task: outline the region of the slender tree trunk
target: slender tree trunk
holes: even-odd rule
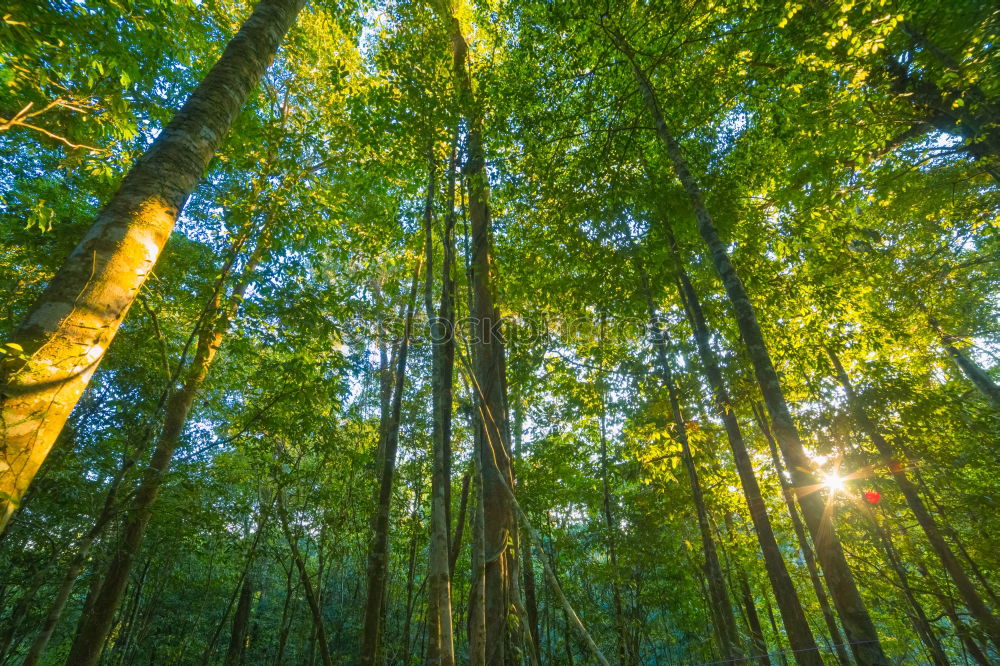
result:
[[[942,648],[924,611],[917,599],[909,583],[909,578],[901,561],[888,530],[881,526],[874,515],[869,515],[871,526],[882,546],[891,567],[896,575],[907,602],[912,612],[911,617],[918,635],[930,654],[932,663],[936,666],[947,666],[948,659]]]
[[[896,483],[934,550],[951,578],[970,612],[989,637],[994,646],[1000,649],[1000,622],[985,603],[942,535],[933,517],[927,509],[915,485],[907,476],[904,465],[897,460],[893,447],[885,438],[869,416],[847,375],[844,368],[835,352],[828,347],[827,351],[838,379],[847,394],[849,406],[857,423],[874,444],[883,462],[892,474]]]
[[[27,361],[7,357],[0,364],[0,510],[0,533],[5,527],[102,358],[166,242],[183,205],[204,174],[210,160],[251,92],[255,88],[306,0],[261,0],[220,58],[178,113],[134,166],[105,208],[40,296],[10,341],[22,346]]]
[[[709,594],[709,605],[717,644],[723,660],[738,660],[743,658],[739,643],[739,637],[715,543],[711,531],[708,513],[687,436],[687,425],[683,416],[667,353],[666,332],[662,330],[644,272],[641,276],[646,297],[660,377],[667,389],[672,413],[674,437],[681,445],[683,463],[691,485],[692,495],[696,510],[705,561],[704,568]]]
[[[504,372],[504,354],[500,322],[493,293],[491,224],[488,187],[482,140],[482,106],[475,97],[467,65],[468,45],[457,20],[446,3],[442,1],[435,5],[451,37],[453,56],[453,73],[460,107],[466,122],[466,143],[467,157],[464,171],[468,185],[472,243],[471,251],[472,293],[471,316],[475,326],[473,387],[478,399],[483,433],[483,446],[479,452],[483,482],[484,542],[485,554],[486,660],[487,666],[502,666],[506,661],[506,646],[509,641],[513,583],[511,573],[516,570],[515,532],[517,528],[513,507],[508,495],[513,483],[510,456],[509,422],[507,417]]]
[[[831,520],[825,517],[825,501],[819,492],[812,490],[819,487],[813,464],[806,453],[783,393],[753,307],[703,200],[700,187],[690,172],[679,145],[667,127],[650,80],[636,62],[634,52],[618,35],[617,42],[631,62],[639,89],[655,123],[658,135],[691,202],[700,232],[709,250],[712,261],[723,283],[772,421],[777,440],[792,476],[804,518],[816,544],[818,557],[856,659],[861,666],[888,666],[877,632],[857,587]]]
[[[279,628],[278,645],[274,665],[278,666],[283,663],[284,653],[290,626],[289,612],[294,591],[293,586],[293,581],[294,565],[288,568],[286,584],[286,594],[282,609],[282,613]]]
[[[463,477],[462,488],[460,496],[459,513],[455,525],[455,531],[454,536],[451,541],[451,551],[449,557],[449,565],[450,577],[454,578],[455,567],[460,553],[466,517],[470,484],[472,476],[468,471]]]
[[[484,517],[482,481],[477,468],[474,503],[474,509],[471,513],[470,520],[473,534],[471,548],[471,581],[468,606],[468,622],[469,660],[471,666],[485,666],[486,662],[485,565],[484,548]],[[481,429],[476,418],[476,438],[482,438]]]
[[[416,570],[417,541],[419,529],[418,509],[421,501],[422,487],[419,471],[410,519],[411,525],[411,537],[408,550],[408,560],[406,584],[406,610],[403,627],[402,638],[402,664],[410,664],[411,648],[411,627],[414,604],[414,585]]]
[[[368,559],[367,592],[359,663],[367,666],[379,663],[382,616],[388,570],[390,512],[401,418],[401,411],[407,358],[421,262],[417,262],[409,296],[405,319],[404,331],[397,355],[391,408],[384,430],[384,445],[380,446],[382,453],[378,501],[373,522],[374,532]]]
[[[601,475],[603,500],[602,507],[607,535],[607,542],[608,554],[612,577],[612,597],[618,641],[618,651],[619,663],[623,665],[631,663],[631,656],[628,650],[627,630],[624,616],[620,586],[618,580],[619,571],[616,546],[617,528],[615,524],[612,509],[612,502],[608,478],[609,474],[606,425],[606,412],[605,397],[603,387],[603,378],[601,378],[601,411],[599,427]]]
[[[1000,604],[1000,600],[974,559],[967,550],[962,539],[954,528],[951,518],[945,508],[940,503],[924,479],[918,467],[914,469],[914,475],[917,481],[919,488],[923,495],[929,499],[940,519],[939,525],[945,533],[959,550],[967,566],[981,587],[996,606]],[[908,457],[914,457],[907,447],[906,442],[902,440],[901,446]]]
[[[141,606],[142,596],[148,580],[149,570],[153,559],[148,556],[143,565],[137,583],[133,585],[132,593],[123,608],[119,609],[118,618],[118,630],[111,633],[115,636],[113,640],[106,639],[104,643],[113,647],[120,656],[119,661],[123,663],[137,632],[136,628],[137,620]]]
[[[255,555],[267,522],[270,517],[274,500],[262,511],[259,520],[234,593],[230,597],[226,607],[202,655],[201,666],[208,666],[217,641],[222,631],[227,617],[237,599],[237,595],[241,593],[244,588],[243,584],[249,576],[250,569],[254,561]]]
[[[235,615],[233,619],[230,641],[224,662],[225,666],[239,666],[242,662],[246,644],[247,633],[251,611],[251,607],[253,592],[253,585],[250,577],[246,576],[243,581]]]
[[[961,371],[978,390],[992,403],[995,408],[1000,409],[1000,387],[985,370],[977,364],[964,352],[955,346],[955,337],[947,334],[935,318],[928,315],[929,322],[938,335],[942,346]]]
[[[521,545],[522,549],[525,602],[528,624],[528,628],[530,633],[536,661],[541,664],[541,651],[539,631],[539,619],[537,595],[537,587],[530,539],[521,539]]]
[[[118,492],[127,472],[135,462],[135,456],[128,458],[118,470],[112,479],[101,510],[96,518],[93,526],[77,545],[77,551],[69,566],[41,628],[26,656],[22,666],[34,666],[42,656],[61,618],[79,576],[86,566],[89,553],[114,515]]]
[[[94,525],[77,546],[77,551],[64,577],[53,602],[46,616],[41,629],[32,644],[22,666],[35,666],[44,652],[57,626],[77,580],[79,576],[86,566],[89,553],[93,545],[104,529],[111,517],[114,506],[114,494],[109,492],[104,506]]]
[[[520,538],[519,542],[522,560],[526,619],[534,661],[540,664],[541,658],[539,637],[538,610],[535,575],[530,538]],[[513,454],[517,465],[521,465],[523,445],[523,407],[519,399],[514,402],[513,416],[514,420],[514,445]],[[522,524],[520,531],[525,531]]]
[[[279,488],[277,496],[278,515],[296,567],[299,573],[308,604],[312,613],[315,636],[318,641],[322,659],[324,666],[333,666],[328,644],[320,605],[300,552],[295,538],[290,529],[287,511],[285,507],[283,490]]]
[[[428,665],[452,666],[455,660],[451,605],[451,568],[449,559],[450,523],[449,511],[450,469],[450,442],[454,348],[452,324],[454,318],[452,269],[453,265],[452,233],[454,228],[455,148],[453,143],[448,180],[449,209],[446,213],[443,239],[442,289],[440,306],[436,317],[433,305],[433,248],[432,215],[434,188],[434,156],[430,156],[430,171],[424,217],[426,241],[425,307],[431,335],[432,369],[432,444],[431,532],[428,556]]]
[[[741,570],[739,574],[740,586],[747,617],[747,621],[750,631],[751,640],[755,650],[758,663],[762,666],[771,666],[771,662],[769,657],[762,627],[753,596],[745,572]]]
[[[979,666],[995,666],[994,662],[989,659],[973,638],[970,631],[961,620],[953,604],[950,599],[945,598],[943,602],[947,616],[955,629],[956,634],[967,652]]]
[[[771,627],[776,639],[776,643],[779,650],[779,656],[782,666],[788,666],[788,661],[785,652],[783,648],[772,605],[770,600],[770,596],[765,594],[765,603]]]
[[[567,654],[572,664],[572,652],[568,634],[571,629],[576,633],[580,640],[587,648],[594,660],[602,666],[611,666],[582,622],[565,595],[558,581],[555,566],[555,560],[550,558],[544,547],[544,541],[539,533],[531,525],[522,509],[510,493],[511,500],[520,517],[541,560],[545,577],[550,587],[563,611],[563,615],[566,622],[566,635],[565,639]]]
[[[18,632],[34,601],[34,597],[46,580],[46,571],[56,558],[58,554],[57,552],[48,563],[44,563],[38,570],[34,572],[20,597],[13,607],[7,627],[3,637],[3,641],[0,645],[0,663],[4,662],[18,640]]]
[[[767,423],[764,408],[756,403],[750,404],[758,427],[768,443],[772,462],[780,484],[784,501],[804,560],[806,564],[812,586],[817,599],[839,663],[843,666],[850,666],[851,662],[826,591],[818,569],[814,553],[796,507],[793,490],[786,477],[775,440]]]
[[[120,604],[134,559],[138,552],[155,503],[186,424],[196,397],[208,374],[218,349],[241,303],[267,247],[269,231],[274,219],[273,210],[262,229],[257,242],[227,302],[221,303],[223,288],[231,262],[218,277],[205,318],[197,323],[200,328],[196,353],[181,388],[170,395],[166,403],[164,423],[156,443],[150,463],[144,472],[127,517],[122,543],[114,554],[99,593],[89,614],[82,616],[70,654],[70,662],[82,666],[92,666],[97,663],[104,643],[112,625],[114,614]]]
[[[672,232],[667,231],[675,260],[680,296],[695,337],[703,371],[713,392],[716,414],[723,422],[763,556],[766,570],[777,600],[782,619],[797,663],[822,666],[822,659],[793,583],[779,549],[742,432],[735,415],[735,408],[724,382],[715,353],[710,344],[710,333],[696,292],[682,265]]]

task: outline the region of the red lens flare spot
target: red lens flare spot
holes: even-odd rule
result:
[[[878,505],[880,501],[880,493],[873,491],[869,491],[864,494],[865,499],[872,505]]]

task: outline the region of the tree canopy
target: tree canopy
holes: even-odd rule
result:
[[[0,16],[0,664],[775,664],[982,664],[1000,663],[1000,14],[987,0],[680,0],[662,3],[559,0],[11,0]]]

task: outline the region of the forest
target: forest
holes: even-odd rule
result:
[[[977,0],[0,0],[0,666],[58,665],[667,666],[1000,665],[1000,5]]]

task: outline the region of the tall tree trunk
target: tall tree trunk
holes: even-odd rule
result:
[[[284,598],[281,617],[279,624],[278,643],[274,664],[277,666],[283,663],[285,647],[287,642],[288,633],[290,629],[290,620],[289,616],[293,593],[294,592],[293,583],[294,565],[290,565],[287,572],[285,600]]]
[[[810,579],[839,662],[843,666],[850,666],[851,662],[826,591],[817,566],[814,552],[796,506],[793,490],[785,475],[784,466],[780,458],[776,442],[767,423],[763,407],[757,403],[750,403],[758,427],[768,443],[772,462],[782,490],[783,497]]]
[[[950,599],[946,597],[942,599],[946,614],[955,629],[956,634],[966,651],[979,666],[995,666],[994,662],[990,660],[976,642],[967,626],[963,623],[956,610],[954,605]]]
[[[612,501],[608,477],[609,473],[606,425],[606,406],[603,376],[600,380],[600,396],[601,410],[599,426],[601,476],[602,488],[602,507],[605,523],[609,563],[611,567],[612,583],[612,597],[617,634],[619,663],[623,665],[631,663],[632,659],[628,649],[627,631],[618,576],[619,571],[616,546],[618,529],[615,524],[612,508]]]
[[[735,406],[725,385],[715,353],[710,344],[710,333],[696,292],[681,262],[672,232],[668,230],[668,240],[674,255],[680,296],[695,337],[703,371],[712,390],[716,414],[723,422],[763,557],[766,569],[793,652],[798,663],[822,666],[822,659],[776,540],[746,444],[735,414]]]
[[[468,605],[468,626],[469,658],[470,666],[485,666],[486,658],[485,574],[484,521],[482,477],[478,472],[478,459],[475,485],[474,508],[470,516],[470,525],[473,533],[471,547],[471,580]],[[476,439],[482,437],[478,419],[474,418],[475,423]]]
[[[57,626],[77,580],[86,565],[90,550],[114,515],[118,490],[130,465],[127,461],[120,469],[112,481],[101,510],[92,527],[77,545],[77,551],[64,577],[40,630],[26,656],[22,666],[35,666],[44,652]]]
[[[390,512],[401,418],[401,411],[407,358],[420,270],[419,260],[414,273],[407,304],[403,336],[397,354],[391,407],[384,431],[384,444],[380,445],[381,459],[379,494],[373,525],[374,533],[368,556],[367,593],[359,663],[365,665],[379,664],[383,604],[386,593],[386,581],[388,572]]]
[[[458,557],[460,553],[466,518],[466,514],[468,503],[470,483],[472,478],[471,473],[466,472],[463,477],[458,516],[455,522],[455,529],[454,536],[451,541],[451,550],[449,556],[449,565],[450,577],[453,578]]]
[[[200,181],[210,160],[251,92],[255,88],[306,0],[261,0],[220,58],[182,107],[128,174],[117,191],[43,292],[10,340],[21,346],[28,361],[6,357],[0,364],[0,494],[0,528],[2,532],[86,386],[163,248],[186,200]]]
[[[693,500],[695,505],[705,561],[704,568],[709,594],[709,603],[716,641],[723,660],[741,660],[743,657],[736,625],[714,539],[712,535],[708,513],[687,435],[687,425],[682,413],[677,390],[668,358],[666,332],[662,329],[649,289],[645,274],[641,274],[645,292],[656,353],[660,378],[667,390],[671,407],[674,437],[681,445],[683,463],[690,481]]]
[[[751,640],[755,650],[758,663],[762,666],[771,666],[771,662],[768,654],[766,642],[764,638],[763,630],[752,593],[745,572],[741,570],[739,574],[739,578],[744,607],[747,615],[747,622],[750,630]]]
[[[454,664],[454,644],[451,606],[449,542],[450,538],[450,441],[454,353],[454,338],[452,327],[454,316],[454,286],[452,277],[453,261],[454,197],[456,176],[455,147],[453,142],[448,178],[448,194],[449,208],[446,212],[443,238],[442,289],[440,305],[436,317],[433,305],[433,247],[432,214],[434,187],[434,156],[431,150],[429,182],[424,214],[426,242],[425,307],[431,335],[432,369],[432,446],[431,532],[428,556],[428,664],[450,666]]]
[[[814,540],[821,565],[856,659],[861,666],[888,666],[877,632],[857,587],[831,520],[825,517],[825,500],[815,489],[820,487],[790,412],[753,308],[744,286],[733,265],[703,199],[700,187],[690,172],[679,145],[667,127],[650,80],[635,60],[635,53],[619,34],[615,40],[631,62],[638,87],[654,121],[658,135],[692,205],[700,232],[727,293],[746,349],[771,418],[777,440],[792,476],[804,518]]]
[[[785,651],[783,648],[781,639],[769,595],[765,594],[765,605],[767,610],[770,623],[773,632],[775,636],[777,645],[779,650],[779,656],[782,666],[788,666],[788,662]]]
[[[906,600],[911,610],[911,617],[918,635],[930,654],[932,663],[936,666],[947,666],[948,659],[941,646],[928,619],[913,590],[909,583],[909,578],[893,543],[892,538],[887,529],[882,526],[872,512],[868,512],[871,526],[879,542],[882,546],[891,567],[895,573]]]
[[[1000,622],[985,603],[942,535],[935,520],[926,507],[915,485],[907,476],[904,464],[898,461],[893,447],[882,434],[865,409],[836,353],[830,348],[826,348],[839,381],[845,390],[854,419],[876,447],[884,465],[889,469],[907,504],[914,515],[970,612],[989,637],[994,646],[1000,649]]]
[[[295,566],[299,572],[300,578],[313,619],[315,637],[318,641],[322,660],[325,666],[333,666],[326,635],[321,608],[303,559],[297,545],[297,541],[291,531],[284,501],[284,489],[279,489],[277,494],[278,512],[283,531],[291,551]]]
[[[963,351],[956,347],[954,336],[948,335],[934,317],[928,315],[929,322],[936,332],[945,351],[971,383],[998,409],[1000,409],[1000,387],[984,369],[977,364]]]
[[[541,663],[536,585],[530,537],[522,537],[519,541],[522,559],[526,621],[535,663]],[[519,399],[514,401],[513,413],[514,429],[514,443],[513,454],[517,465],[521,465],[523,445],[523,407]],[[523,524],[519,529],[525,531]]]
[[[641,278],[650,318],[650,324],[654,337],[653,343],[656,353],[660,378],[668,392],[673,423],[674,438],[681,444],[682,460],[691,485],[692,497],[695,505],[705,562],[704,568],[708,589],[709,606],[717,645],[724,660],[742,658],[735,621],[715,543],[711,533],[710,523],[699,479],[687,437],[687,426],[681,411],[680,403],[667,354],[666,333],[662,329],[648,286],[648,282],[643,271]]]
[[[82,616],[70,654],[70,662],[84,666],[93,666],[98,660],[127,583],[130,570],[140,547],[159,492],[199,391],[208,375],[216,354],[252,280],[257,267],[266,252],[270,228],[276,218],[272,211],[263,225],[255,247],[248,259],[226,303],[221,303],[224,287],[231,261],[218,277],[204,318],[197,323],[200,328],[195,356],[180,389],[170,395],[166,403],[164,422],[155,446],[149,466],[144,471],[127,517],[122,542],[113,557],[91,612]]]
[[[224,662],[225,666],[239,666],[242,662],[246,644],[247,633],[251,611],[251,606],[253,594],[253,586],[250,576],[245,576],[243,582],[235,615],[232,622],[232,629],[229,644]]]
[[[506,661],[506,647],[509,641],[513,583],[511,575],[516,569],[517,554],[513,547],[517,527],[512,503],[509,497],[513,482],[510,458],[510,443],[504,373],[504,354],[499,315],[495,306],[492,269],[492,246],[489,195],[482,140],[482,106],[475,97],[467,65],[468,45],[459,23],[444,0],[438,0],[436,7],[451,37],[453,56],[453,73],[460,107],[466,123],[466,145],[467,155],[464,171],[468,185],[472,243],[471,252],[472,292],[471,317],[475,327],[473,354],[473,379],[480,412],[483,433],[482,446],[479,453],[483,483],[484,543],[485,553],[486,660],[487,666],[502,666]]]
[[[419,522],[418,511],[420,506],[422,493],[422,478],[418,469],[413,505],[410,514],[411,529],[411,536],[408,551],[408,561],[406,583],[406,609],[402,634],[402,664],[409,664],[411,653],[411,628],[414,605],[414,584],[416,572],[416,564],[417,544],[419,529]]]

